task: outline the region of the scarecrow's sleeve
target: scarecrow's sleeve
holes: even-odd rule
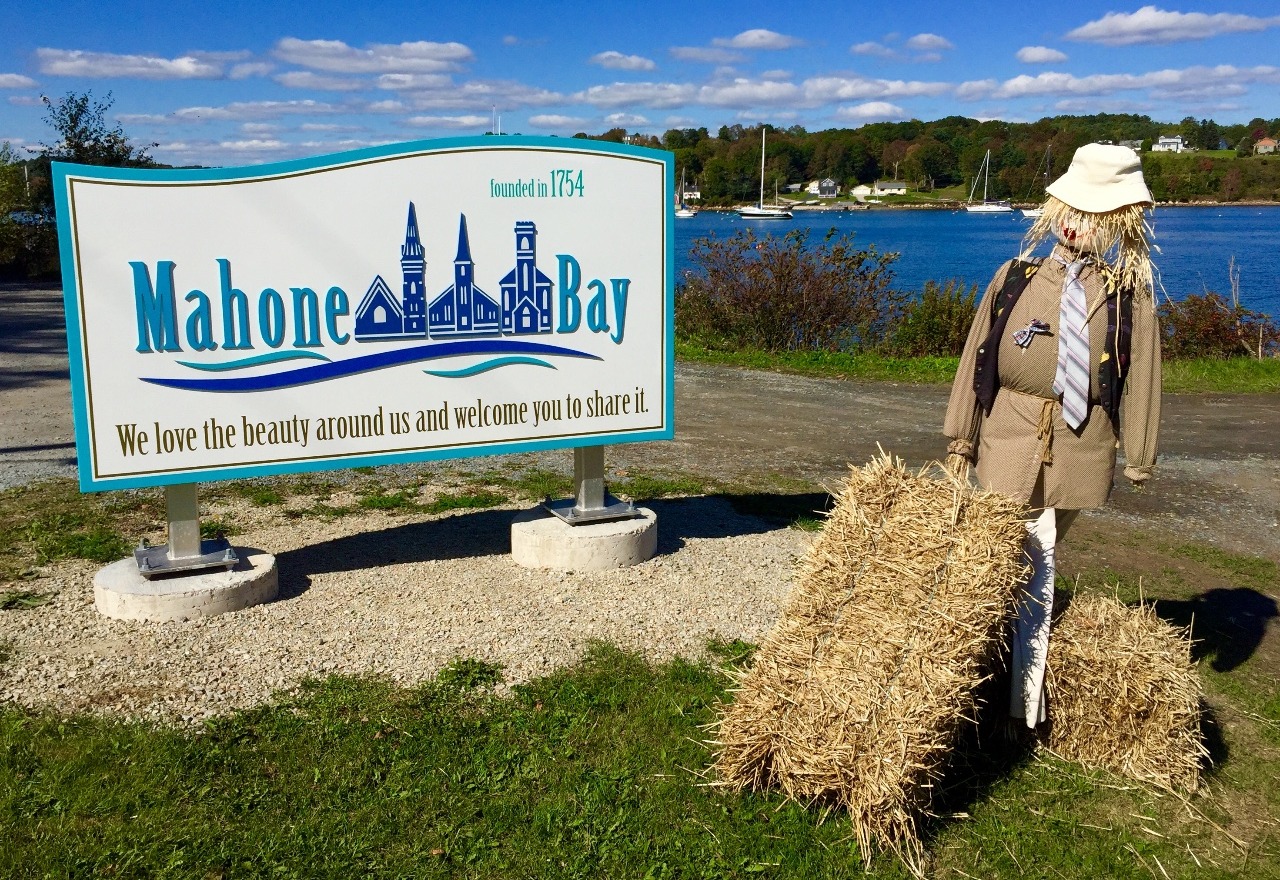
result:
[[[952,439],[947,448],[948,454],[959,454],[973,461],[981,417],[980,406],[973,386],[978,350],[990,332],[992,319],[992,299],[1002,289],[1004,279],[1012,265],[1012,260],[1002,266],[993,277],[978,305],[960,360],[952,388],[943,426],[943,434]]]
[[[1122,395],[1120,425],[1126,463],[1124,476],[1139,484],[1149,477],[1157,456],[1159,425],[1161,413],[1161,353],[1159,325],[1153,301],[1135,303],[1133,311],[1133,333],[1131,341],[1131,362]]]

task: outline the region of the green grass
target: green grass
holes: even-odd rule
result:
[[[711,754],[702,743],[729,681],[714,665],[678,660],[653,666],[632,654],[599,644],[576,666],[496,695],[499,669],[477,660],[456,660],[431,684],[407,691],[377,680],[337,678],[308,682],[297,696],[210,723],[196,734],[83,717],[65,718],[0,708],[0,859],[10,877],[76,876],[283,877],[840,878],[861,874],[861,856],[844,819],[763,794],[734,794],[703,785]],[[1053,760],[1035,761],[989,744],[958,766],[945,792],[941,819],[926,825],[931,877],[1145,877],[1157,862],[1173,877],[1275,877],[1280,866],[1275,845],[1265,840],[1245,858],[1204,822],[1189,819],[1181,803]],[[753,646],[735,642],[715,646],[716,664],[748,661]],[[905,878],[908,872],[890,855],[876,854],[870,877]],[[1240,759],[1272,774],[1280,767],[1274,752]]]
[[[53,598],[50,594],[27,590],[9,590],[0,593],[0,611],[21,610],[36,608],[49,602]]]
[[[949,385],[955,376],[959,359],[954,357],[891,358],[873,354],[855,354],[839,352],[791,352],[733,351],[714,349],[692,342],[677,341],[676,356],[686,361],[835,378],[915,384]],[[1280,393],[1280,358],[1255,359],[1242,357],[1224,360],[1165,361],[1163,365],[1163,390],[1168,393]]]

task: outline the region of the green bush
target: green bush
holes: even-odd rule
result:
[[[760,237],[748,229],[723,240],[711,237],[695,240],[690,256],[694,266],[676,295],[676,324],[678,336],[714,347],[734,349],[750,348],[767,352],[869,350],[881,344],[900,314],[903,295],[892,289],[894,253],[880,253],[873,245],[861,250],[854,248],[852,233],[837,238],[832,230],[817,247],[809,246],[807,230]]]
[[[1221,359],[1249,356],[1274,356],[1280,353],[1280,327],[1268,316],[1245,308],[1237,304],[1229,304],[1218,294],[1211,292],[1202,295],[1190,295],[1178,302],[1167,301],[1159,307],[1162,336],[1162,353],[1165,358],[1175,360],[1200,358]]]
[[[932,280],[926,282],[920,297],[907,303],[885,346],[889,355],[901,357],[956,356],[961,354],[975,314],[979,294],[977,284],[966,289],[963,282],[952,278],[943,286]]]

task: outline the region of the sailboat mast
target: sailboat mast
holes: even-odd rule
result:
[[[765,166],[765,143],[766,129],[762,126],[762,152],[761,165],[760,186],[758,206],[763,208],[763,193]]]

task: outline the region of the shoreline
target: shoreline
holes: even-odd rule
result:
[[[792,211],[840,213],[867,210],[944,210],[957,211],[963,209],[965,202],[948,202],[937,204],[887,204],[881,203],[857,207],[855,203],[839,203],[828,206],[819,205],[813,206],[780,204]],[[1280,207],[1280,201],[1252,200],[1238,200],[1233,202],[1210,201],[1164,201],[1154,203],[1157,208],[1177,207],[1204,208],[1239,207]],[[731,214],[736,213],[737,207],[697,207],[698,212],[726,213]],[[1010,202],[1015,209],[1039,207],[1039,203]]]

